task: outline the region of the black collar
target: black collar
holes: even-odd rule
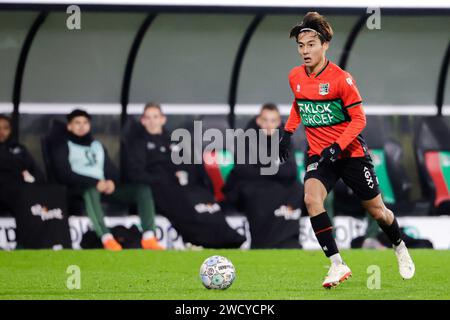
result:
[[[75,135],[71,132],[68,131],[68,139],[72,142],[76,144],[88,146],[93,142],[93,138],[91,134],[92,133],[89,133],[85,135],[80,137]]]
[[[329,64],[329,60],[327,60],[324,66],[320,71],[315,74],[314,78],[316,78],[326,69]],[[310,75],[307,71],[306,65],[305,67],[305,71],[308,77],[310,77]]]

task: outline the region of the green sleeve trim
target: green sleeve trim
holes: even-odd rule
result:
[[[350,108],[357,106],[363,103],[361,102],[363,101],[359,101],[359,102],[354,103],[344,107],[345,108],[347,109]]]

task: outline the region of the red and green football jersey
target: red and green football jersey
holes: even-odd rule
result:
[[[365,116],[362,106],[362,100],[354,80],[350,74],[328,60],[323,68],[316,74],[308,74],[305,65],[298,66],[292,69],[289,74],[289,81],[291,89],[295,97],[288,120],[285,126],[285,131],[294,132],[300,123],[304,125],[309,148],[308,155],[320,155],[323,149],[337,141],[343,151],[340,157],[360,157],[366,155],[368,150],[360,134],[365,126]]]

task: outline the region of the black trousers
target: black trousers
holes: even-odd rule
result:
[[[299,240],[299,220],[302,210],[303,187],[295,181],[289,184],[284,184],[268,179],[262,179],[255,181],[241,181],[237,183],[227,196],[237,208],[244,212],[247,217],[249,223],[251,238],[251,248],[301,248]]]
[[[17,248],[24,248],[35,249],[42,248],[51,248],[55,246],[66,248],[72,248],[69,230],[66,202],[66,190],[63,186],[40,184],[14,184],[0,187],[0,201],[12,214],[15,218],[17,227],[16,232]]]
[[[151,184],[157,212],[167,217],[172,224],[183,237],[183,241],[209,248],[239,248],[246,239],[246,238],[230,227],[226,221],[225,216],[222,211],[212,213],[198,213],[195,209],[186,192],[179,184],[171,180],[169,181],[156,182]]]

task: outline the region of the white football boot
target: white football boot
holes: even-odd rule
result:
[[[336,287],[341,283],[351,277],[352,273],[349,267],[344,263],[338,264],[334,264],[332,263],[327,275],[322,285],[324,288],[328,288]]]
[[[403,279],[410,279],[414,276],[415,272],[415,266],[410,256],[407,248],[404,242],[402,241],[399,246],[393,246],[394,248],[395,253],[397,257],[399,269],[399,272]]]

